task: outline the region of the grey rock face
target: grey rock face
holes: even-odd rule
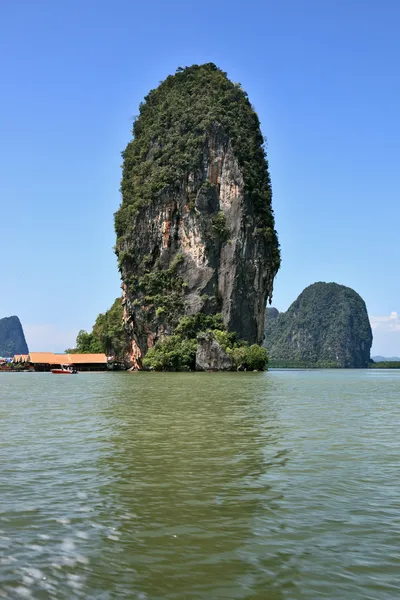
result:
[[[126,247],[127,251],[138,257],[136,267],[125,264],[121,268],[122,281],[127,282],[133,271],[139,273],[141,266],[140,257],[150,257],[151,264],[167,269],[178,255],[182,258],[174,276],[181,277],[184,283],[180,293],[182,304],[179,316],[195,314],[200,311],[211,314],[221,312],[227,329],[236,332],[240,338],[251,343],[261,343],[263,339],[265,306],[272,295],[275,270],[272,259],[272,249],[262,232],[257,229],[254,211],[245,195],[243,177],[228,137],[217,125],[210,133],[205,145],[203,169],[195,174],[189,174],[186,182],[177,190],[167,190],[151,203],[140,208],[134,219],[134,234]],[[131,355],[132,363],[139,368],[146,352],[157,340],[172,333],[177,321],[171,311],[158,317],[156,309],[144,305],[145,294],[136,286],[123,284],[123,295],[126,327],[132,340]],[[189,203],[191,189],[198,189],[193,206]]]
[[[229,371],[233,370],[233,362],[229,356],[218,343],[214,338],[212,334],[203,334],[198,337],[198,348],[196,354],[196,371]]]

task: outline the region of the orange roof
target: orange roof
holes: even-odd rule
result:
[[[34,364],[48,364],[52,365],[77,364],[83,364],[87,363],[94,364],[107,364],[107,359],[105,353],[93,354],[56,354],[49,352],[45,353],[31,352],[29,356],[29,361]]]
[[[76,353],[67,355],[71,364],[81,364],[88,363],[95,364],[93,363],[102,364],[107,364],[107,358],[104,353],[88,354],[74,354]]]
[[[31,352],[29,356],[30,358],[30,362],[36,364],[54,364],[58,365],[63,364],[70,364],[69,355],[65,354],[55,354],[51,352]]]

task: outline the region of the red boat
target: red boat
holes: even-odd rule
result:
[[[61,368],[59,369],[51,369],[51,373],[56,374],[77,374],[77,370],[74,367],[66,365],[61,365]]]

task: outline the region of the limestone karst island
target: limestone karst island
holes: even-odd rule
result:
[[[265,345],[268,351],[271,366],[284,367],[358,368],[367,368],[371,362],[370,355],[372,340],[372,333],[365,302],[353,289],[334,283],[318,282],[306,288],[293,303],[285,313],[280,313],[274,308],[267,308],[265,326]]]
[[[266,302],[272,295],[274,278],[280,265],[280,254],[271,203],[271,185],[259,121],[244,91],[212,63],[183,69],[169,77],[146,97],[133,128],[133,139],[123,152],[122,204],[115,216],[117,239],[116,249],[123,285],[124,320],[129,342],[129,354],[134,367],[167,370],[265,368],[266,356],[262,348]]]

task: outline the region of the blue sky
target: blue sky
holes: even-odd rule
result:
[[[120,292],[114,245],[113,215],[120,202],[121,152],[131,137],[132,119],[145,94],[179,66],[213,61],[244,87],[259,115],[268,146],[276,224],[282,248],[282,267],[276,279],[273,305],[284,311],[306,286],[316,281],[335,281],[352,287],[365,299],[374,329],[374,353],[400,355],[400,280],[397,267],[400,261],[399,231],[400,85],[400,4],[394,0],[280,0],[197,2],[174,0],[155,2],[84,0],[17,0],[2,4],[0,27],[0,239],[2,247],[0,317],[16,314],[22,319],[31,350],[61,350],[72,344],[79,328],[90,329],[98,313],[107,309]]]

